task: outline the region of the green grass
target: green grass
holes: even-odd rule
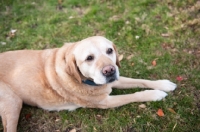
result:
[[[196,0],[179,0],[175,1],[171,0],[164,1],[158,0],[142,0],[138,1],[128,0],[111,0],[107,1],[103,0],[87,0],[83,1],[77,0],[66,0],[61,3],[58,10],[58,0],[51,0],[45,1],[37,0],[33,1],[29,0],[24,1],[20,0],[10,0],[6,1],[0,0],[0,52],[23,49],[43,49],[48,48],[61,47],[64,42],[69,42],[78,41],[87,37],[97,35],[102,35],[113,41],[117,46],[119,50],[119,54],[123,54],[124,58],[121,62],[122,67],[120,68],[121,75],[136,78],[150,79],[154,80],[159,79],[168,79],[178,84],[178,88],[162,101],[143,103],[147,106],[144,110],[138,107],[141,103],[132,103],[118,108],[105,110],[95,109],[78,109],[72,112],[65,111],[57,112],[49,112],[39,109],[33,107],[25,106],[22,111],[19,122],[18,131],[54,131],[58,130],[63,131],[68,131],[74,128],[78,131],[86,132],[95,131],[99,131],[144,132],[179,132],[200,131],[200,85],[199,81],[200,77],[200,41],[199,37],[200,33],[200,3]],[[112,94],[122,94],[133,93],[140,89],[124,90],[118,90],[114,89]],[[157,116],[156,112],[159,108],[163,109],[166,116],[162,117]],[[9,36],[10,29],[18,29],[14,37]],[[157,58],[157,65],[153,68],[150,63]],[[185,79],[180,82],[176,80],[176,76],[181,76]],[[169,112],[168,108],[172,108],[176,113]],[[126,58],[130,55],[134,56],[129,59]],[[0,132],[3,128],[0,125]],[[164,37],[165,33],[169,36]],[[28,113],[31,117],[27,118]],[[139,39],[135,38],[139,35]]]

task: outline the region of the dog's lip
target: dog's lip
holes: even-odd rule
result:
[[[106,77],[106,83],[111,83],[117,80],[117,78],[115,74],[114,76]]]
[[[108,80],[108,83],[114,82],[116,79],[114,78],[110,78],[112,79]]]
[[[93,79],[89,78],[85,80],[82,81],[83,83],[90,84],[86,82],[89,82],[93,84],[91,85],[95,85],[98,86],[106,84],[111,83],[117,80],[118,80],[116,76],[110,76],[112,77],[108,77],[107,76],[106,81],[105,83],[96,83]]]
[[[87,81],[87,80],[92,82],[97,85],[102,85],[114,82],[114,81],[118,80],[118,76],[115,74],[117,73],[113,74],[112,76],[109,76],[105,78],[106,80],[106,82],[104,83],[99,83],[95,82],[93,78],[89,77],[89,78],[82,76],[85,78],[81,81],[83,82]]]

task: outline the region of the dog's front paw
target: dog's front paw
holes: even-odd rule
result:
[[[164,92],[159,90],[146,90],[144,91],[145,95],[144,93],[145,97],[143,97],[147,100],[145,101],[159,101],[166,97],[167,95],[168,94]]]
[[[157,80],[156,83],[155,89],[156,89],[168,92],[171,91],[175,90],[177,86],[176,84],[168,80]]]

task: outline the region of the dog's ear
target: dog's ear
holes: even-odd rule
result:
[[[119,56],[118,57],[118,52],[116,48],[115,44],[113,44],[114,49],[116,53],[116,64],[120,69],[121,66],[118,58]]]
[[[65,58],[66,62],[66,70],[67,74],[71,75],[72,76],[80,83],[81,83],[81,79],[80,72],[78,69],[76,62],[75,57],[73,54],[69,54],[71,55],[67,56],[67,58]]]

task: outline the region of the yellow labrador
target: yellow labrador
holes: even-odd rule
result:
[[[3,122],[4,132],[16,132],[19,115],[22,107],[23,102],[30,105],[35,106],[51,111],[56,110],[56,111],[65,110],[74,110],[80,107],[95,108],[107,109],[124,105],[133,102],[157,101],[162,99],[168,94],[162,91],[173,91],[177,85],[167,80],[160,80],[154,81],[128,78],[119,76],[119,63],[115,46],[112,42],[105,38],[100,36],[93,36],[95,37],[90,37],[78,42],[66,44],[60,48],[41,50],[25,50],[5,52],[0,54],[0,113]],[[155,90],[147,90],[126,95],[110,96],[113,87],[123,89],[136,87],[143,88],[151,88]]]

